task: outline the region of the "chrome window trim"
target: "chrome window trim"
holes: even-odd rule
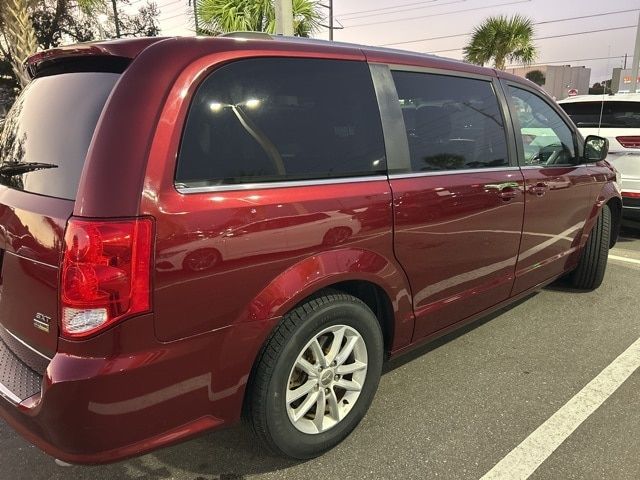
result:
[[[452,70],[444,68],[415,66],[402,64],[385,63],[382,65],[387,65],[391,71],[402,71],[418,73],[424,73],[437,74],[445,76],[451,76],[467,78],[492,82],[496,77],[491,75],[487,75],[469,72]],[[372,63],[370,64],[374,65],[377,63]]]
[[[317,186],[339,184],[357,183],[379,181],[388,179],[387,174],[376,174],[378,175],[361,176],[303,180],[288,180],[269,182],[259,182],[228,185],[217,185],[197,187],[179,186],[176,183],[175,187],[178,192],[184,195],[202,193],[240,191],[282,188],[310,186]]]
[[[567,164],[549,165],[525,165],[518,167],[522,170],[536,170],[550,168],[587,168],[594,165],[590,164],[581,163],[574,165]]]
[[[391,180],[398,179],[418,177],[436,176],[466,174],[490,172],[498,172],[519,171],[521,167],[513,166],[507,166],[503,167],[477,168],[471,169],[449,170],[444,171],[422,172],[401,173],[395,174],[390,174],[389,177]]]

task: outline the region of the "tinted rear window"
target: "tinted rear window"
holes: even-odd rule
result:
[[[600,126],[606,128],[640,128],[640,102],[620,101],[611,101],[599,102],[593,101],[589,102],[564,103],[560,105],[571,118],[578,127],[596,127]],[[600,120],[601,110],[602,112],[602,119]]]
[[[400,101],[411,155],[412,170],[416,172],[465,169],[490,168],[508,166],[506,136],[497,98],[490,81],[434,74],[394,71],[392,73]]]
[[[213,72],[198,89],[191,105],[184,132],[177,166],[176,183],[183,186],[202,186],[369,175],[386,172],[380,116],[368,66],[363,62],[311,59],[264,58],[236,61]]]
[[[76,72],[38,78],[28,85],[9,112],[0,137],[0,167],[14,163],[34,162],[55,165],[55,168],[45,168],[14,175],[0,173],[0,184],[29,192],[58,198],[75,199],[84,162],[97,122],[108,96],[119,77],[118,73],[96,72]]]

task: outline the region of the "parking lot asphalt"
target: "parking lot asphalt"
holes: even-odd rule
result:
[[[310,479],[411,478],[480,479],[640,337],[640,231],[625,229],[618,245],[612,250],[605,281],[597,291],[585,293],[572,291],[557,283],[515,305],[389,364],[371,409],[356,431],[341,445],[318,459],[300,463],[273,458],[259,450],[245,427],[241,425],[125,462],[95,467],[60,467],[0,421],[0,479],[91,479],[175,479],[194,480],[255,478],[260,479]],[[535,479],[639,479],[640,471],[640,370],[634,372],[544,460],[531,476]]]

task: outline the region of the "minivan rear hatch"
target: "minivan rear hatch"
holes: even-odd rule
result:
[[[0,339],[20,360],[41,374],[57,348],[59,316],[58,294],[59,270],[66,222],[72,214],[85,159],[101,112],[120,75],[117,71],[74,70],[67,68],[34,79],[23,91],[8,114],[0,135]]]

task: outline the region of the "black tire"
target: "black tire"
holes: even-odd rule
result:
[[[577,267],[571,275],[570,280],[572,286],[578,289],[591,290],[598,288],[602,283],[606,269],[610,244],[611,226],[611,213],[609,207],[604,205],[594,227],[590,234]]]
[[[247,400],[247,418],[256,436],[267,449],[277,455],[301,460],[315,457],[332,448],[346,438],[362,419],[370,406],[378,385],[382,368],[384,347],[381,327],[375,315],[362,301],[350,295],[327,290],[286,314],[267,340],[257,359],[250,382]],[[308,343],[318,334],[331,325],[345,325],[357,330],[366,345],[367,355],[367,371],[360,395],[344,418],[332,428],[320,433],[304,433],[297,429],[289,418],[285,400],[290,374],[298,356]]]

